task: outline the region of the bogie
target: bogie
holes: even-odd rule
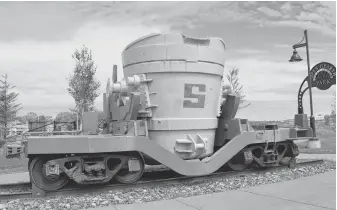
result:
[[[276,144],[269,144],[268,146],[265,144],[251,145],[247,147],[241,151],[231,159],[227,163],[230,169],[237,171],[241,171],[246,169],[252,165],[256,166],[260,168],[263,168],[280,165],[287,165],[292,164],[293,159],[298,155],[297,150],[297,145],[290,141],[285,142],[281,142]]]
[[[69,155],[68,157],[59,157],[37,156],[29,161],[29,171],[32,182],[42,189],[48,191],[57,190],[66,185],[69,179],[73,180],[76,184],[98,184],[107,183],[115,179],[119,182],[125,184],[134,183],[140,179],[144,171],[145,166],[144,159],[140,153],[136,152],[130,153],[102,154]]]

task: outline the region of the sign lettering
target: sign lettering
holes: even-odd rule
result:
[[[185,83],[184,92],[184,99],[191,99],[189,100],[184,100],[183,103],[183,108],[204,108],[205,104],[205,96],[204,94],[200,94],[194,93],[194,91],[192,90],[198,89],[195,91],[198,91],[200,93],[205,93],[206,91],[206,85],[204,84],[189,84]]]
[[[329,63],[325,62],[322,62],[314,66],[310,72],[310,74],[312,82],[312,87],[316,87],[321,90],[326,90],[330,88],[331,86],[336,84],[336,70],[335,66]]]

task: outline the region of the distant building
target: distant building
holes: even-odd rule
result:
[[[20,125],[15,125],[17,126],[13,129],[16,129],[16,135],[19,135],[23,133],[23,132],[27,132],[28,130],[28,125],[26,124],[22,124]]]
[[[19,121],[15,121],[11,122],[8,126],[8,129],[6,137],[7,136],[12,136],[19,135],[26,131],[28,131],[28,126],[27,124],[23,124]],[[1,137],[5,136],[4,135],[4,127],[1,127],[0,132]]]
[[[324,119],[325,114],[321,113],[318,113],[314,115],[315,121],[323,121]],[[294,123],[294,118],[290,119],[283,120],[280,122],[290,123]],[[306,113],[307,115],[308,123],[310,120],[310,113]]]
[[[51,125],[47,125],[46,127],[46,131],[49,132],[53,132],[54,128],[54,126],[52,123]]]
[[[324,118],[325,115],[321,113],[318,113],[315,117],[316,122],[317,121],[321,121],[325,119]]]
[[[323,121],[324,119],[325,114],[319,113],[315,114],[314,115],[315,121]],[[310,114],[307,114],[308,121],[310,121]]]

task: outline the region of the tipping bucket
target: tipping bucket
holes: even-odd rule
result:
[[[151,113],[151,117],[148,121],[149,138],[155,141],[163,147],[185,159],[190,159],[204,157],[212,154],[213,150],[215,131],[217,124],[217,118],[220,108],[221,86],[224,71],[225,47],[224,43],[221,39],[215,38],[207,38],[203,39],[187,37],[181,34],[154,34],[138,39],[127,46],[122,55],[124,76],[129,77],[134,75],[138,75],[150,81],[145,89],[147,97],[145,100]]]

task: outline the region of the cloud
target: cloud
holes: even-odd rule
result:
[[[328,56],[330,55],[334,57],[335,57],[336,53],[336,47],[330,44],[323,44],[319,43],[321,44],[310,44],[309,47],[309,51],[315,58],[313,59],[318,58],[316,57],[320,55],[324,56]],[[292,49],[292,45],[288,44],[274,44],[273,47],[277,49],[282,49],[286,50],[290,52]],[[297,51],[300,51],[298,48]],[[302,49],[305,50],[305,48]]]
[[[336,37],[336,6],[335,2],[328,3],[322,2],[275,2],[272,4],[265,2],[259,2],[256,8],[251,8],[257,10],[258,12],[251,20],[255,23],[261,27],[296,27],[304,29],[312,29],[322,33],[324,35],[332,37]]]
[[[320,40],[315,40],[314,42],[310,43],[309,44],[309,51],[311,68],[312,66],[320,62],[328,62],[334,64],[332,65],[336,65],[336,44],[334,43],[321,42]],[[287,56],[284,60],[289,59],[292,54],[292,45],[290,44],[276,43],[278,44],[273,44],[274,51],[281,53]],[[300,55],[303,60],[303,61],[299,63],[302,63],[306,65],[306,58],[307,60],[306,54],[305,47],[297,49],[298,54]],[[293,43],[294,44],[297,42]]]
[[[258,8],[258,10],[267,15],[271,17],[281,17],[282,15],[279,11],[271,9],[267,7],[263,6],[263,7]]]
[[[52,41],[63,40],[69,40],[73,38],[73,34],[78,30],[83,27],[89,22],[98,22],[109,27],[117,25],[122,25],[132,27],[142,25],[142,21],[147,22],[155,22],[156,18],[160,17],[161,13],[148,14],[149,8],[155,9],[155,6],[148,3],[140,4],[136,2],[122,2],[120,3],[110,2],[27,2],[2,2],[0,5],[0,27],[2,30],[0,34],[0,40],[6,41],[27,40]],[[147,25],[144,26],[160,28],[159,24]],[[170,26],[163,25],[163,29]],[[161,7],[166,7],[163,3]],[[12,27],[14,26],[21,26],[19,27]]]
[[[227,74],[228,70],[235,67],[240,68],[239,78],[240,82],[243,86],[243,91],[246,96],[246,100],[252,105],[239,111],[237,116],[243,118],[247,118],[251,120],[276,120],[291,119],[297,111],[297,98],[298,90],[303,80],[307,74],[307,69],[306,62],[294,63],[290,63],[286,61],[278,61],[270,60],[265,56],[260,58],[251,54],[250,56],[233,59],[228,60],[225,65],[225,74]],[[315,113],[321,112],[326,114],[330,112],[331,108],[330,104],[333,102],[333,92],[335,92],[335,85],[326,91],[321,91],[316,88],[313,88],[313,100]],[[309,113],[309,101],[308,90],[303,97],[303,102],[305,113]],[[306,83],[303,88],[307,87]]]
[[[264,59],[260,59],[252,56],[244,58],[228,60],[225,64],[225,75],[232,68],[240,68],[239,78],[240,82],[243,86],[243,90],[247,100],[260,101],[287,101],[292,100],[297,97],[297,92],[300,86],[300,85],[307,75],[307,66],[306,62],[290,63],[286,61],[280,62]],[[327,93],[318,93],[318,98],[323,98],[332,93],[328,91]],[[225,81],[227,83],[226,78]]]
[[[278,43],[273,45],[275,46],[273,47],[278,48],[288,48],[288,49],[292,48],[292,45],[290,44],[280,44]]]
[[[274,93],[287,95],[293,97],[291,98],[296,98],[298,93],[298,91],[302,82],[303,81],[297,81],[299,82],[289,83],[285,85],[287,86],[279,86],[267,88],[260,90],[255,91],[255,93],[259,93],[272,92]],[[335,91],[333,85],[329,90],[325,91],[321,91],[315,88],[312,88],[313,94],[315,95],[315,99],[323,99],[327,97],[331,97],[334,91]],[[303,91],[303,90],[309,86],[305,82],[301,90]],[[308,89],[305,93],[306,94],[310,93],[309,92]]]
[[[166,30],[179,32],[183,30],[194,28],[199,26],[201,22],[223,23],[224,22],[238,22],[247,21],[257,25],[275,27],[273,26],[303,27],[317,30],[334,37],[335,33],[335,4],[317,3],[313,4],[305,2],[298,3],[294,2],[275,2],[271,3],[263,2],[157,2],[2,2],[0,5],[0,21],[0,27],[3,31],[0,34],[0,40],[12,41],[18,39],[51,40],[69,40],[76,31],[90,21],[103,23],[108,27],[122,24],[130,26],[141,25],[159,28]],[[20,27],[13,27],[13,25],[20,25]]]
[[[266,50],[256,49],[235,49],[237,50],[231,50],[236,52],[235,53],[250,54],[264,54],[270,52]]]
[[[292,6],[290,2],[288,2],[284,3],[282,6],[281,4],[280,11],[282,11],[283,13],[287,13],[292,11]]]
[[[310,20],[306,21],[296,20],[282,20],[280,21],[270,21],[266,22],[267,25],[272,27],[279,26],[296,27],[304,29],[311,29],[316,30],[322,32],[322,34],[330,36],[336,36],[336,34],[335,27],[330,27],[327,25],[320,24],[313,22]]]
[[[0,4],[0,28],[2,29],[0,35],[0,40],[8,41],[29,39],[40,40],[57,40],[62,39],[67,40],[72,36],[75,31],[85,23],[85,17],[82,19],[74,13],[68,11],[65,2],[2,2]]]
[[[278,120],[293,119],[295,114],[297,113],[297,98],[296,96],[290,100],[286,101],[281,101],[259,100],[261,101],[250,100],[251,105],[249,107],[239,110],[237,114],[237,118],[249,119],[250,121],[255,120]],[[317,94],[313,93],[313,102],[314,114],[320,113],[327,114],[331,113],[331,103],[333,103],[333,99],[332,94],[328,97],[321,98],[317,101]],[[303,100],[304,113],[310,115],[309,97],[306,93]]]
[[[197,36],[208,30],[218,34],[225,35],[229,29],[238,33],[246,33],[246,25],[260,25],[267,28],[294,27],[304,27],[313,28],[335,38],[335,20],[331,17],[335,16],[335,4],[327,3],[308,4],[304,2],[274,2],[270,3],[262,2],[1,2],[0,7],[0,66],[0,73],[8,72],[11,83],[17,86],[17,90],[20,94],[20,100],[24,106],[23,112],[33,111],[43,114],[54,115],[58,112],[66,111],[75,104],[66,90],[67,84],[66,78],[74,65],[71,56],[75,48],[79,48],[84,44],[92,50],[93,57],[98,66],[97,73],[97,79],[102,83],[101,92],[104,92],[107,79],[112,76],[112,64],[117,64],[119,68],[119,80],[121,76],[121,53],[125,46],[135,39],[153,32],[181,32],[195,30]],[[253,44],[248,48],[239,40],[231,40],[235,49],[227,51],[235,56],[229,55],[225,70],[231,67],[240,67],[240,78],[249,101],[268,101],[273,104],[280,101],[295,100],[291,94],[294,88],[292,84],[301,83],[306,72],[306,62],[291,64],[287,62],[291,54],[292,50],[290,45],[282,48],[282,41],[287,42],[282,36],[279,47],[263,49],[265,42]],[[312,64],[322,59],[335,62],[335,47],[329,46],[321,47],[310,44]],[[96,107],[102,109],[102,96],[97,99]],[[259,42],[253,37],[261,35],[256,32],[250,39]],[[265,33],[267,39],[276,35]],[[299,50],[300,55],[305,57],[305,53]],[[235,27],[242,23],[241,27]]]
[[[152,32],[160,32],[160,29],[154,27],[138,26],[120,26],[108,27],[96,23],[92,23],[80,28],[73,36],[70,40],[66,40],[53,42],[21,41],[6,43],[0,43],[0,60],[1,65],[0,74],[8,73],[10,82],[17,87],[17,89],[20,94],[19,98],[24,107],[22,113],[33,111],[45,114],[52,115],[56,112],[66,111],[70,108],[74,106],[73,100],[66,90],[68,86],[66,78],[72,70],[74,63],[71,56],[75,49],[79,49],[84,44],[92,50],[93,59],[98,65],[96,77],[102,84],[100,92],[105,92],[105,87],[107,79],[112,76],[112,65],[116,63],[119,67],[119,74],[118,79],[122,78],[121,60],[121,54],[126,45],[142,36],[146,35]],[[98,97],[96,106],[102,110],[102,97]]]
[[[236,4],[225,2],[2,2],[0,5],[0,20],[7,20],[5,21],[0,21],[0,27],[3,31],[0,34],[0,40],[6,41],[25,40],[44,40],[48,41],[55,40],[69,40],[75,32],[89,22],[100,22],[108,27],[112,27],[116,25],[122,25],[131,27],[141,25],[148,27],[155,27],[163,30],[179,32],[183,28],[193,28],[197,26],[199,21],[207,20],[220,22],[221,19],[234,20],[239,20],[246,17],[246,13],[240,14],[237,10]],[[20,25],[20,27],[13,27],[13,25]]]

